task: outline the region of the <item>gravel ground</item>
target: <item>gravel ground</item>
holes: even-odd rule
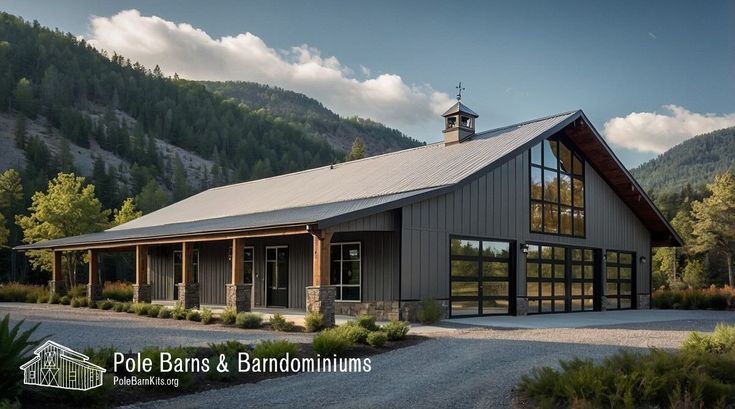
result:
[[[421,407],[442,408],[502,408],[511,406],[512,390],[523,374],[538,366],[556,366],[559,360],[580,357],[599,359],[623,348],[644,351],[646,347],[677,348],[691,330],[710,332],[718,322],[735,323],[735,313],[706,312],[702,319],[626,325],[622,328],[535,329],[501,330],[478,328],[436,332],[433,339],[414,346],[373,356],[371,373],[347,374],[303,374],[201,393],[165,401],[147,403],[137,407],[182,409],[206,406],[222,408],[289,408],[293,407],[354,408],[376,407],[387,408]]]
[[[523,374],[538,366],[557,365],[559,360],[580,357],[599,359],[623,348],[642,351],[649,347],[666,349],[677,348],[690,331],[710,332],[718,322],[735,323],[735,313],[703,311],[682,315],[685,319],[640,323],[625,323],[582,328],[504,329],[459,326],[451,323],[436,327],[419,326],[415,331],[433,338],[420,344],[371,357],[373,370],[368,373],[340,374],[303,374],[190,395],[165,401],[150,402],[136,407],[173,409],[206,407],[229,408],[288,408],[295,407],[350,408],[380,407],[385,408],[430,407],[435,409],[460,407],[483,408],[510,407],[512,390]],[[53,334],[52,339],[75,349],[89,345],[102,346],[114,344],[121,350],[138,350],[147,345],[199,345],[231,339],[249,342],[284,336],[295,341],[309,341],[310,334],[277,334],[268,331],[242,330],[179,321],[151,319],[125,314],[33,304],[0,304],[0,315],[10,312],[14,319],[26,319],[28,323],[43,322],[39,330],[40,334]]]
[[[312,335],[303,333],[297,334],[276,333],[263,330],[246,330],[224,327],[220,325],[205,325],[193,322],[147,318],[129,314],[83,308],[72,309],[71,307],[45,304],[0,303],[0,317],[10,312],[12,323],[24,319],[26,327],[38,322],[42,323],[34,334],[43,336],[49,335],[52,340],[73,349],[82,349],[88,346],[100,347],[113,345],[120,351],[139,351],[148,346],[206,346],[210,343],[234,340],[246,343],[254,343],[266,339],[285,338],[295,342],[311,342]]]

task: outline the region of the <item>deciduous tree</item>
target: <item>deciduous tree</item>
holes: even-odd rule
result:
[[[95,195],[95,186],[91,184],[85,185],[85,177],[79,177],[71,173],[59,173],[56,178],[50,181],[46,192],[36,192],[32,198],[32,204],[29,210],[30,214],[26,216],[16,216],[16,221],[23,231],[23,241],[27,243],[33,243],[94,232],[101,231],[108,226],[109,210],[103,210],[102,205]],[[52,257],[51,252],[46,250],[28,251],[28,257],[34,267],[46,271],[51,271]],[[76,269],[82,258],[82,254],[75,252],[65,252],[67,279],[70,286],[76,285]]]
[[[142,216],[143,212],[136,209],[134,198],[128,197],[122,204],[120,208],[114,210],[112,225],[115,226],[123,224],[138,218]]]
[[[350,153],[347,155],[346,160],[349,161],[365,158],[365,146],[364,142],[361,137],[357,136],[352,145]]]

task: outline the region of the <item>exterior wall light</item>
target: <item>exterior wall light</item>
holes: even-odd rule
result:
[[[524,243],[521,246],[521,251],[525,254],[523,255],[527,255],[529,251],[529,247],[528,244]]]
[[[641,256],[640,259],[639,258],[641,264],[646,264],[647,262],[647,258],[645,256]]]

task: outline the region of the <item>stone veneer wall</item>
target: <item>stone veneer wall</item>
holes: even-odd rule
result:
[[[341,302],[337,301],[334,303],[335,313],[339,315],[345,315],[356,316],[362,314],[367,314],[376,317],[377,320],[382,321],[396,320],[400,318],[400,305],[399,301],[384,301],[362,302]]]

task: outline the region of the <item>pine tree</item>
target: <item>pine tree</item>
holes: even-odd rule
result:
[[[27,127],[26,123],[27,121],[25,115],[20,112],[17,116],[16,121],[15,134],[16,146],[20,149],[25,149],[27,136]]]
[[[70,147],[69,141],[65,138],[61,137],[60,150],[58,157],[58,165],[61,172],[68,173],[72,173],[75,171],[74,166],[74,158],[71,152]]]
[[[30,118],[35,118],[36,113],[34,107],[33,93],[31,84],[29,80],[25,78],[21,78],[16,85],[14,92],[14,107]]]
[[[160,186],[155,180],[150,180],[142,189],[140,193],[136,196],[136,201],[140,210],[146,214],[164,207],[168,201],[166,194]]]
[[[176,201],[182,200],[190,195],[190,188],[187,179],[187,174],[183,163],[177,153],[174,159],[174,164],[173,185],[172,189],[173,193],[173,200]]]

